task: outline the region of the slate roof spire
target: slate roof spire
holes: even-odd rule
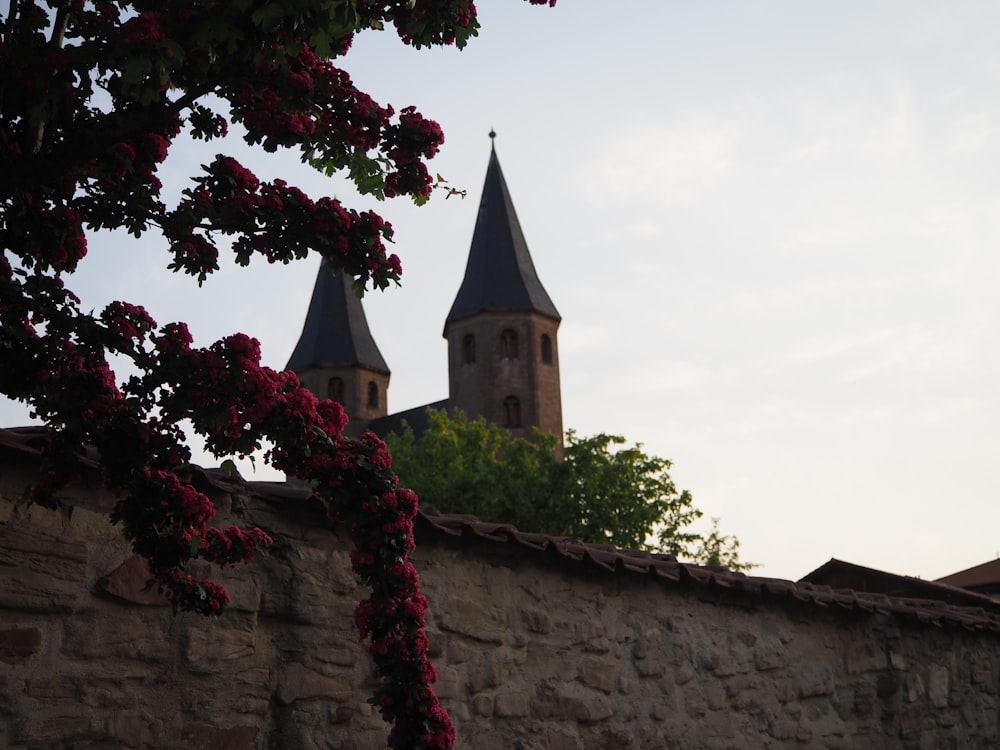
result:
[[[561,317],[538,278],[506,184],[495,151],[495,132],[490,131],[491,153],[464,279],[446,320],[446,326],[453,321],[476,313],[490,311],[534,311],[559,321]]]
[[[390,371],[371,334],[361,302],[352,289],[350,278],[334,272],[324,259],[320,266],[305,322],[298,342],[285,369],[300,372],[306,368],[326,366],[360,366],[389,375]]]

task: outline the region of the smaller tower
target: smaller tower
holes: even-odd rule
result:
[[[448,342],[450,407],[509,428],[518,437],[528,436],[531,426],[562,439],[562,424],[557,332],[561,317],[538,278],[493,146],[491,153],[464,279],[446,320],[444,335]]]
[[[285,369],[295,372],[304,386],[321,399],[329,398],[341,402],[350,420],[345,431],[348,436],[357,437],[364,432],[370,421],[387,415],[387,395],[390,371],[372,336],[360,300],[354,292],[349,278],[333,272],[324,259],[320,266],[302,333]]]

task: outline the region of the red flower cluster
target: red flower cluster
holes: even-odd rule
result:
[[[314,201],[298,189],[279,179],[264,183],[234,159],[220,156],[204,168],[205,174],[195,179],[195,186],[184,191],[185,198],[174,211],[164,217],[164,233],[170,240],[174,258],[169,267],[195,276],[201,281],[218,267],[218,252],[211,238],[214,233],[235,235],[232,245],[238,264],[247,265],[255,254],[263,255],[269,262],[285,262],[306,256],[310,249],[318,252],[343,271],[382,288],[399,279],[401,269],[398,259],[387,255],[385,242],[392,239],[392,227],[374,212],[359,212],[347,209],[336,199],[324,198]]]
[[[432,179],[422,159],[434,157],[444,139],[442,130],[437,123],[426,119],[412,107],[406,107],[401,111],[398,125],[387,127],[386,142],[389,146],[388,155],[396,168],[386,176],[385,194],[389,197],[407,194],[426,197],[430,194]]]
[[[142,45],[163,40],[164,36],[161,27],[161,17],[158,12],[146,11],[127,20],[121,27],[121,34],[126,43],[137,45]]]

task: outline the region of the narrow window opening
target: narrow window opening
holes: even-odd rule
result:
[[[541,358],[543,363],[551,364],[553,360],[552,343],[551,338],[546,334],[541,335]]]
[[[369,407],[374,408],[379,408],[379,390],[377,384],[373,381],[369,381],[368,386],[368,395],[367,402]]]
[[[476,356],[475,337],[471,334],[466,334],[462,340],[462,359],[464,364],[472,364],[476,362]]]
[[[518,359],[518,339],[516,331],[512,329],[505,329],[501,335],[501,350],[503,358]]]
[[[519,399],[512,395],[505,398],[503,403],[505,419],[505,426],[509,428],[514,428],[521,427],[521,412]]]
[[[328,399],[341,403],[344,403],[344,381],[339,377],[332,377],[328,380],[327,387],[327,395]]]

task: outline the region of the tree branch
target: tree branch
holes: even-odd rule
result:
[[[65,38],[65,34],[68,24],[70,12],[70,2],[66,1],[58,8],[52,33],[49,44],[58,49],[62,47]],[[35,126],[31,139],[31,153],[37,155],[41,150],[45,130],[46,122],[43,118]]]

